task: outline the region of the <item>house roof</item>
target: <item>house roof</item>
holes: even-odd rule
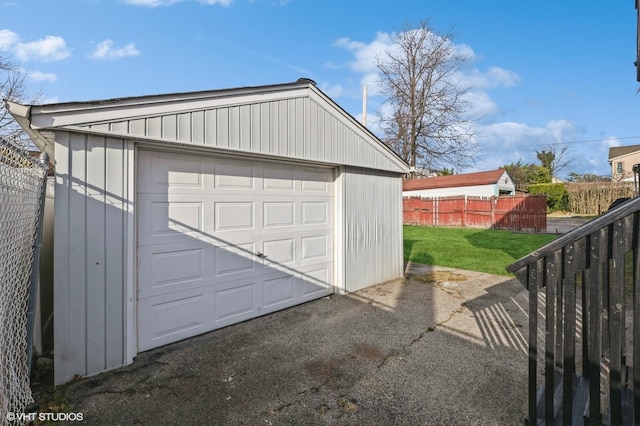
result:
[[[627,155],[635,152],[640,150],[640,145],[630,145],[626,146],[613,147],[609,148],[609,155],[608,159],[611,160],[611,159]]]
[[[156,145],[192,146],[231,154],[241,152],[248,154],[292,159],[328,165],[342,165],[368,168],[403,174],[409,171],[408,165],[368,129],[325,94],[308,78],[289,83],[216,90],[131,97],[81,102],[72,102],[38,105],[26,105],[5,101],[7,109],[40,149],[45,150],[54,158],[55,131],[60,130],[109,137],[130,139]]]
[[[506,172],[505,168],[495,170],[463,174],[443,176],[428,178],[409,179],[403,182],[403,191],[421,190],[428,189],[485,185],[496,184]]]

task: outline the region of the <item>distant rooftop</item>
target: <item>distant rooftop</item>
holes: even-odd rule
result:
[[[403,191],[454,187],[496,184],[506,171],[505,169],[498,169],[496,170],[479,172],[464,174],[441,176],[429,178],[421,178],[405,180],[403,183]]]
[[[627,145],[629,146],[625,146],[613,147],[609,148],[609,160],[632,153],[638,151],[640,151],[640,145]]]

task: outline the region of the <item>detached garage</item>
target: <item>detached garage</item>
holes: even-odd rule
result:
[[[72,103],[25,105],[7,102],[9,111],[42,150],[46,150],[55,161],[54,298],[55,384],[62,384],[77,375],[91,375],[131,363],[137,353],[334,293],[345,293],[402,276],[402,177],[409,167],[365,128],[318,89],[311,80],[301,79],[294,83],[245,88]]]

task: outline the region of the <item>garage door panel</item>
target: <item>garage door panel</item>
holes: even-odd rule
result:
[[[332,170],[322,169],[309,169],[300,169],[301,191],[305,193],[319,193],[332,194],[332,185],[329,183],[333,181],[332,176]]]
[[[218,232],[244,230],[254,230],[256,227],[255,212],[255,202],[251,201],[239,202],[233,202],[215,202],[215,222],[214,231]]]
[[[210,284],[214,269],[213,260],[213,246],[203,245],[198,242],[191,243],[171,244],[159,246],[150,246],[140,247],[138,251],[138,274],[139,278],[138,297],[142,298],[202,287]]]
[[[274,202],[263,202],[263,228],[286,227],[294,227],[296,224],[296,203],[293,201],[278,201]]]
[[[255,182],[256,166],[251,162],[244,161],[224,160],[220,159],[215,161],[215,188],[220,189],[247,190],[251,190],[255,189]]]
[[[227,280],[243,278],[245,276],[252,276],[256,274],[256,270],[261,266],[262,261],[255,256],[256,250],[254,242],[242,243],[235,245],[228,245],[215,247],[215,277],[219,280]]]
[[[203,166],[201,162],[192,158],[180,158],[159,156],[154,159],[151,165],[150,183],[152,187],[177,188],[203,188]]]
[[[204,206],[202,202],[185,202],[152,202],[151,207],[151,222],[152,226],[151,231],[151,236],[171,234],[179,234],[184,235],[193,232],[202,232],[203,216],[203,208]]]
[[[252,318],[258,315],[260,302],[259,293],[261,286],[261,280],[258,276],[251,279],[243,280],[239,280],[215,286],[214,298],[215,298],[213,315],[215,327],[220,327]]]
[[[143,151],[139,151],[139,159],[138,188],[140,192],[149,193],[166,193],[174,191],[187,192],[199,191],[207,185],[207,181],[209,177],[213,177],[213,169],[212,165],[198,157],[192,156],[180,156],[164,153],[158,153]]]
[[[316,225],[329,225],[330,221],[329,200],[325,201],[303,201],[301,204],[301,225],[305,226]]]
[[[290,274],[271,274],[271,277],[265,275],[264,284],[263,313],[272,312],[296,304],[296,288],[297,280],[295,276]]]
[[[294,168],[280,165],[265,165],[263,175],[263,189],[268,192],[277,191],[282,191],[291,192],[295,190],[295,183]]]
[[[182,199],[175,201],[168,201],[166,197],[160,194],[140,194],[138,198],[138,216],[145,219],[138,220],[138,245],[178,242],[182,242],[191,237],[198,237],[204,230],[207,216],[211,216],[206,206],[202,201]]]
[[[284,265],[296,263],[296,247],[300,246],[296,242],[296,238],[291,237],[289,238],[281,238],[269,240],[270,239],[265,239],[262,246],[263,248],[262,252],[265,256],[265,265],[269,266],[273,264]]]
[[[208,313],[211,302],[205,288],[143,299],[138,300],[138,350],[142,351],[200,334],[210,329],[210,317]]]
[[[332,245],[332,241],[328,235],[324,234],[318,235],[310,235],[301,237],[301,262],[307,262],[320,260],[323,261],[329,261],[331,252],[330,247]]]
[[[304,301],[312,300],[316,298],[331,294],[333,293],[332,279],[332,268],[330,264],[326,264],[324,265],[317,265],[310,267],[302,268],[300,280],[301,284],[301,300]]]

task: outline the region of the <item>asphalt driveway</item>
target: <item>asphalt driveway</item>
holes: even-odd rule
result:
[[[527,294],[516,280],[479,273],[411,264],[407,272],[416,278],[385,283],[345,296],[335,295],[140,354],[130,366],[73,383],[62,388],[70,410],[83,414],[86,424],[99,425],[163,424],[298,425],[354,424],[381,425],[467,425],[476,424],[499,425],[522,424],[526,412],[527,376]],[[425,274],[434,270],[442,270],[455,274],[442,276],[437,283],[424,283]]]

